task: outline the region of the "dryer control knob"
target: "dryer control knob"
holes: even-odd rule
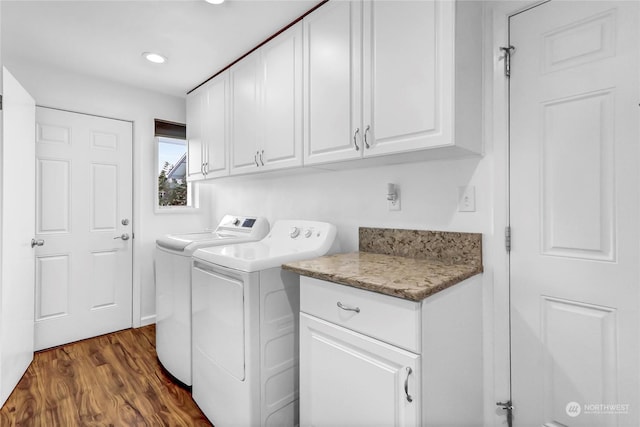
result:
[[[307,238],[311,237],[312,233],[313,233],[311,229],[307,229],[304,234],[305,237]]]
[[[233,222],[232,223],[233,225],[238,226],[240,224],[240,220],[239,218],[235,218]]]
[[[294,226],[294,227],[291,228],[290,232],[290,236],[291,238],[295,238],[300,234],[300,230],[299,228]]]

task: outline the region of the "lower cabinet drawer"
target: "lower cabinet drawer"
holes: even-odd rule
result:
[[[334,283],[303,276],[300,283],[300,311],[333,323],[416,353],[421,353],[421,326],[420,303]]]

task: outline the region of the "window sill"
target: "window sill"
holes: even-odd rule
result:
[[[201,209],[197,207],[174,206],[170,207],[162,207],[156,206],[153,213],[162,215],[169,214],[196,214],[201,213]]]

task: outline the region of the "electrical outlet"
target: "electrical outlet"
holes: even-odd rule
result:
[[[470,185],[471,186],[462,186],[458,187],[458,212],[475,212],[476,209],[475,204],[475,187]]]
[[[401,206],[400,199],[399,194],[395,201],[388,201],[388,210],[391,211],[399,211],[401,210]]]

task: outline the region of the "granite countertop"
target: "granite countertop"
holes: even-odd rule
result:
[[[283,265],[284,269],[303,275],[385,294],[414,301],[420,301],[429,296],[482,272],[481,235],[472,233],[435,232],[431,231],[360,228],[359,252],[329,255],[313,259],[294,262]]]

